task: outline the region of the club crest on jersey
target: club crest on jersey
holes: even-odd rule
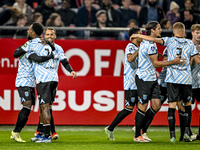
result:
[[[131,97],[131,102],[134,103],[135,101],[135,97]]]
[[[143,100],[147,100],[147,95],[143,95]]]
[[[129,52],[132,52],[133,50],[133,48],[131,46],[129,49]]]
[[[155,46],[152,46],[151,49],[151,51],[155,51],[156,50]]]
[[[29,92],[27,90],[25,93],[26,98],[27,97],[29,96]]]

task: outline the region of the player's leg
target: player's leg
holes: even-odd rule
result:
[[[34,105],[35,99],[35,97],[34,88],[28,87],[21,87],[17,88],[22,101],[23,107],[19,113],[18,116],[16,124],[14,129],[11,133],[11,139],[13,139],[18,142],[25,142],[25,141],[21,139],[20,134],[20,133],[22,129],[26,124],[26,123],[28,120],[29,115],[31,111],[31,107],[33,103]]]
[[[151,94],[152,90],[151,84],[150,82],[146,82],[141,79],[139,79],[137,75],[136,75],[135,79],[138,90],[137,89],[139,99],[138,100],[137,110],[135,118],[135,127],[136,125],[134,141],[141,142],[148,142],[148,141],[144,139],[141,135],[141,130],[143,126],[145,115],[145,114],[148,104],[149,99],[151,98]]]
[[[167,83],[167,87],[168,99],[169,104],[168,113],[168,119],[170,134],[170,142],[176,142],[175,129],[175,113],[177,102],[177,100],[178,102],[180,98],[179,89],[180,89],[179,84]]]
[[[185,112],[185,109],[182,104],[182,101],[178,101],[177,103],[178,109],[179,118],[180,128],[180,134],[181,132],[179,141],[183,141],[183,139],[185,128],[185,114],[184,116]]]
[[[192,111],[191,107],[192,99],[192,86],[190,85],[182,85],[181,88],[180,92],[185,106],[185,126],[184,139],[187,141],[192,141],[191,138],[190,128],[191,120]]]
[[[50,135],[50,131],[51,127],[50,122],[51,118],[50,111],[50,103],[51,105],[53,101],[52,97],[54,89],[52,88],[53,86],[56,90],[57,84],[57,82],[54,82],[53,81],[49,82],[41,83],[37,84],[36,88],[38,93],[39,96],[40,94],[40,107],[42,119],[43,125],[44,135],[42,140],[39,140],[35,142],[38,143],[51,143],[52,141],[52,139]]]
[[[59,138],[59,135],[56,133],[55,128],[54,120],[52,112],[52,105],[50,105],[50,110],[51,120],[50,125],[51,123],[51,130],[52,136],[52,140],[55,140]]]
[[[142,136],[147,140],[151,141],[150,137],[149,139],[148,137],[146,133],[147,133],[147,130],[151,123],[153,119],[156,114],[160,109],[161,107],[160,94],[160,90],[159,86],[157,82],[154,82],[153,86],[151,102],[151,107],[147,110],[145,115],[144,122],[142,129],[143,133]]]
[[[200,103],[200,88],[196,88],[198,89],[192,89],[192,93],[193,97],[192,95],[193,99],[192,104],[194,104],[196,98],[196,102],[199,103]],[[196,140],[200,140],[200,114],[198,118],[199,125],[198,134],[196,136]],[[193,139],[193,137],[194,133],[191,137],[192,141]]]
[[[109,126],[104,129],[104,130],[108,136],[108,139],[111,140],[115,140],[113,135],[113,131],[118,124],[126,117],[130,114],[131,114],[134,108],[135,102],[137,102],[137,91],[135,90],[125,90],[125,108],[117,114],[117,115]]]

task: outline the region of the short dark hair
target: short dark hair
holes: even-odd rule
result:
[[[49,27],[45,29],[45,33],[47,30],[51,30],[54,31],[55,35],[56,33],[56,32],[55,28],[51,27]]]
[[[44,26],[40,23],[35,22],[32,24],[32,28],[34,32],[35,32],[37,36],[39,36],[43,33],[44,29]]]
[[[140,30],[140,28],[138,27],[134,27],[130,29],[128,33],[129,38],[132,34],[137,34]]]
[[[156,21],[150,21],[152,22],[148,22],[145,27],[146,31],[146,35],[150,35],[151,33],[151,29],[154,29],[154,31],[159,23]]]

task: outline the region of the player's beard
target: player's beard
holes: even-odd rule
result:
[[[32,37],[28,35],[27,38],[28,40],[32,40]]]

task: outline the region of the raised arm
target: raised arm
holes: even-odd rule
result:
[[[15,51],[14,54],[14,58],[17,58],[26,53],[26,51],[24,51],[21,47],[20,45]]]
[[[76,72],[74,71],[73,70],[67,59],[66,58],[60,61],[67,71],[71,73],[73,77],[73,79],[77,78]]]
[[[177,56],[174,60],[168,61],[164,60],[166,61],[158,61],[157,59],[157,55],[149,55],[150,58],[152,63],[153,63],[154,67],[157,68],[171,65],[176,64],[181,64],[185,63],[184,59],[185,60],[184,58],[179,58],[179,56]]]
[[[130,38],[131,41],[133,38],[139,38],[150,41],[161,44],[162,46],[164,43],[164,41],[160,38],[155,38],[150,36],[138,34],[132,34]]]

